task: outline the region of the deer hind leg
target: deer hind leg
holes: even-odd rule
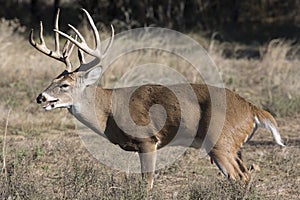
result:
[[[251,175],[248,169],[245,165],[243,161],[242,160],[241,156],[237,155],[236,160],[236,161],[238,164],[241,171],[245,176],[246,177],[245,182],[247,179],[248,181]]]
[[[227,157],[222,153],[218,153],[213,150],[209,153],[209,155],[213,161],[224,175],[229,179],[235,179],[235,172],[234,168],[229,161]]]
[[[216,164],[218,167],[227,178],[231,180],[235,180],[238,176],[243,180],[241,181],[246,181],[249,177],[248,169],[246,167],[242,161],[238,156],[236,153],[235,155],[229,152],[224,151],[220,152],[222,151],[215,152],[217,151],[212,150],[209,154],[212,159]]]
[[[233,166],[236,172],[244,183],[246,181],[249,179],[249,175],[248,170],[242,161],[237,155],[234,158],[233,155],[231,155],[231,163]]]
[[[148,143],[144,143],[140,145],[139,152],[139,157],[141,165],[141,167],[142,179],[147,181],[147,193],[149,193],[153,187],[154,178],[155,172],[156,159],[157,155],[156,148],[156,144]]]

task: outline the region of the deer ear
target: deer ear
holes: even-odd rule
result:
[[[95,83],[100,79],[102,72],[102,66],[99,66],[95,67],[88,71],[84,74],[84,82],[86,86],[87,86],[91,85]]]

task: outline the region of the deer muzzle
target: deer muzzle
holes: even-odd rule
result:
[[[41,103],[46,101],[46,97],[41,93],[41,95],[40,93],[36,99],[36,101],[38,104],[42,104]]]
[[[36,100],[38,104],[42,104],[42,103],[44,104],[43,107],[45,110],[51,110],[57,107],[58,107],[57,101],[58,103],[59,99],[56,98],[51,96],[48,94],[44,92],[42,93],[38,96]]]

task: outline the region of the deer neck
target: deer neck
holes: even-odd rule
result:
[[[105,136],[104,133],[106,127],[107,119],[111,112],[111,90],[105,89],[99,86],[90,86],[83,91],[75,101],[74,99],[74,105],[68,109],[71,114],[78,120],[85,125],[100,135]]]

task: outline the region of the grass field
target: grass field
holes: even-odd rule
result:
[[[0,21],[0,29],[0,57],[1,61],[0,68],[0,145],[1,149],[0,160],[0,166],[2,170],[0,177],[0,199],[141,199],[145,198],[144,185],[139,174],[128,174],[110,169],[91,156],[76,133],[76,127],[71,115],[65,110],[56,110],[49,112],[44,112],[40,106],[35,103],[36,97],[62,69],[63,65],[42,55],[32,48],[26,40],[20,35],[24,31],[16,22]],[[245,186],[235,182],[228,182],[219,172],[216,166],[211,164],[208,158],[200,159],[196,150],[190,149],[173,164],[158,171],[152,195],[154,199],[300,199],[300,193],[300,123],[300,84],[298,80],[300,75],[300,59],[292,53],[299,52],[299,47],[287,41],[275,40],[259,47],[261,59],[247,59],[225,58],[222,54],[223,50],[228,48],[234,51],[247,47],[236,44],[214,43],[207,41],[195,34],[190,34],[194,39],[201,42],[209,51],[210,56],[219,67],[225,83],[227,87],[235,91],[250,101],[274,114],[278,122],[280,133],[287,147],[282,148],[275,144],[270,133],[260,129],[248,144],[243,147],[243,158],[249,166],[254,165],[256,169],[249,184]],[[110,75],[106,80],[114,80],[115,76]]]

